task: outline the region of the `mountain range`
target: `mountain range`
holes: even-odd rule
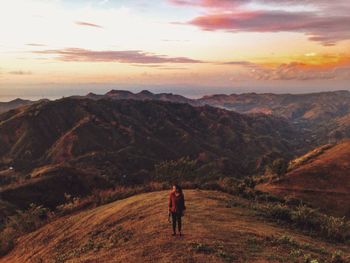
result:
[[[239,94],[206,96],[199,99],[191,99],[169,93],[154,94],[148,91],[133,93],[129,91],[112,90],[104,95],[90,93],[85,96],[74,96],[54,101],[44,100],[35,102],[31,101],[17,100],[7,103],[2,103],[2,109],[12,109],[0,114],[0,192],[2,200],[23,208],[34,202],[53,207],[64,201],[64,191],[77,195],[87,195],[96,188],[102,188],[121,183],[132,184],[150,180],[156,165],[167,160],[176,160],[186,156],[197,162],[200,174],[219,174],[240,177],[262,173],[269,164],[276,158],[291,160],[320,145],[337,142],[349,137],[350,125],[350,95],[348,91],[327,92],[311,94]],[[72,188],[64,189],[65,182],[69,182]]]
[[[294,262],[305,259],[309,254],[323,260],[335,258],[332,250],[339,249],[350,256],[348,246],[325,241],[296,230],[297,223],[314,224],[312,220],[324,220],[319,230],[348,238],[350,234],[346,219],[350,217],[350,179],[348,171],[350,166],[350,92],[343,91],[308,94],[247,94],[215,95],[194,99],[168,93],[154,94],[148,91],[134,92],[113,90],[103,95],[90,93],[85,96],[73,96],[56,100],[25,101],[20,99],[0,105],[0,173],[0,254],[8,253],[0,262],[28,262],[32,259],[44,262],[51,256],[58,262],[81,259],[95,261],[103,257],[108,263],[117,257],[133,262],[142,262],[156,259],[165,260],[165,247],[170,249],[168,255],[181,257],[180,262],[210,259],[209,262],[226,262],[275,259],[279,262],[292,255],[297,247],[299,253],[294,255]],[[154,192],[103,205],[114,200],[142,192],[153,184],[164,187],[164,182],[172,183],[176,180],[191,183],[191,188],[214,189],[230,193],[230,195],[214,191],[186,190],[190,212],[185,218],[188,227],[196,231],[178,243],[169,243],[167,237],[160,236],[159,225],[163,233],[168,226],[159,222],[163,205],[166,210],[166,192]],[[30,213],[43,212],[47,207],[53,212],[54,220],[41,219]],[[162,247],[161,251],[146,249],[131,249],[147,242]],[[266,214],[278,221],[273,224],[265,221]],[[187,253],[177,254],[177,246],[183,246]],[[159,177],[170,175],[175,177],[159,181]],[[322,243],[328,250],[314,248]],[[29,253],[23,253],[22,247],[31,248]],[[152,208],[152,202],[157,202],[156,213]],[[292,224],[289,220],[295,220],[297,210],[300,217]],[[287,224],[282,227],[281,222],[287,216]],[[9,222],[18,224],[19,232]],[[11,253],[15,239],[18,244]],[[32,204],[44,206],[35,209]],[[24,234],[40,227],[36,232]],[[192,164],[188,170],[186,161]],[[90,209],[94,204],[100,207]],[[224,240],[224,245],[217,240]],[[209,211],[208,204],[213,206]]]
[[[149,181],[155,165],[167,160],[176,160],[186,156],[197,162],[200,173],[203,177],[213,173],[241,177],[262,172],[267,164],[279,157],[290,159],[304,150],[304,134],[283,118],[260,114],[244,115],[234,112],[208,106],[194,107],[188,104],[158,101],[118,100],[102,99],[96,100],[76,98],[67,98],[54,101],[45,101],[4,113],[0,117],[0,160],[2,188],[0,192],[2,199],[23,208],[32,203],[42,203],[47,206],[54,207],[64,199],[64,193],[85,195],[94,188],[103,187],[113,184],[133,184]],[[63,187],[68,181],[70,188]]]
[[[318,144],[327,143],[331,141],[337,141],[350,136],[350,92],[346,91],[322,92],[318,93],[298,94],[279,94],[265,93],[261,94],[253,93],[234,94],[228,95],[222,94],[210,95],[197,99],[191,99],[183,96],[170,93],[163,93],[157,94],[144,90],[138,93],[122,90],[112,90],[103,95],[90,93],[85,96],[73,96],[70,98],[81,99],[90,99],[94,100],[107,99],[115,100],[128,99],[145,101],[150,100],[156,100],[180,103],[186,103],[196,107],[207,105],[241,113],[260,113],[285,118],[300,128],[310,132],[309,139]],[[19,106],[31,104],[36,102],[17,99],[11,102],[5,103],[0,103],[0,113]]]

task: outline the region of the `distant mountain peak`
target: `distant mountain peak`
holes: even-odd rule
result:
[[[89,97],[94,96],[98,96],[98,95],[92,92],[90,92],[85,96]]]
[[[20,103],[28,101],[29,100],[24,100],[20,98],[17,98],[9,102],[12,103]]]
[[[147,90],[142,90],[142,91],[138,93],[141,95],[153,95],[155,94]]]
[[[133,94],[132,92],[125,90],[113,90],[115,89],[111,90],[105,94],[107,96],[120,95],[124,94],[125,95],[129,94],[127,95]]]

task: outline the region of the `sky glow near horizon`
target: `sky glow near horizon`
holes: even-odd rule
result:
[[[55,94],[76,93],[84,86],[92,91],[103,91],[112,87],[132,90],[147,88],[159,91],[167,91],[194,96],[207,93],[235,92],[305,92],[344,89],[349,89],[350,71],[350,2],[346,0],[327,1],[323,0],[164,0],[147,1],[143,0],[92,0],[88,1],[72,0],[0,0],[0,98],[21,92],[47,94],[55,90]]]

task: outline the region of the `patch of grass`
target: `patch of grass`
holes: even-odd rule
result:
[[[75,246],[74,242],[62,240],[56,247],[55,250],[57,251],[55,257],[55,262],[59,263],[64,262],[72,258],[75,258],[90,252],[96,252],[102,249],[109,249],[114,247],[122,243],[128,242],[132,238],[133,234],[131,230],[125,229],[121,225],[114,226],[110,225],[106,225],[97,230],[93,231],[88,234],[88,238],[85,242],[78,246]]]
[[[334,263],[344,263],[349,262],[350,258],[345,258],[342,251],[338,250],[337,250],[332,254],[331,259],[331,261],[329,262]]]
[[[232,261],[237,259],[237,257],[229,253],[222,250],[220,250],[217,253],[216,252],[217,256],[223,259],[225,260],[223,261],[230,262],[234,262]]]
[[[232,261],[238,258],[234,255],[230,253],[225,249],[224,245],[220,243],[216,243],[211,245],[200,243],[192,243],[192,250],[196,252],[196,253],[213,254],[221,258],[226,262],[234,262]]]
[[[277,221],[285,221],[289,222],[291,221],[292,213],[290,208],[285,205],[281,204],[269,204],[263,208],[265,209],[260,211],[263,216],[273,219]]]
[[[200,243],[193,243],[192,246],[192,248],[195,252],[200,253],[210,254],[215,253],[215,249],[212,247],[206,244]]]
[[[288,207],[287,205],[279,204],[269,204],[267,205],[256,205],[255,208],[257,210],[257,214],[259,215],[280,223],[287,223],[304,231],[310,234],[317,234],[326,239],[333,241],[342,242],[347,242],[350,238],[350,222],[345,220],[345,218],[338,218],[324,214],[315,209],[310,208],[304,205],[301,205],[295,208]]]
[[[288,257],[283,260],[289,262],[318,262],[318,260],[322,259],[322,262],[331,255],[327,252],[326,252],[324,248],[319,248],[312,245],[308,243],[301,243],[296,240],[292,237],[288,235],[283,235],[277,238],[272,238],[271,243],[274,245],[280,245],[290,250]]]
[[[18,209],[15,214],[9,217],[8,218],[0,234],[0,255],[5,255],[14,247],[15,241],[19,236],[28,233],[37,229],[43,225],[47,220],[51,216],[50,211],[42,206],[36,206],[35,204],[31,204],[29,209],[23,211]]]
[[[319,263],[319,261],[317,259],[313,258],[311,254],[305,254],[303,257],[303,261],[301,262],[308,263]]]
[[[247,246],[247,250],[248,248],[249,252],[253,252],[254,253],[258,252],[262,250],[262,246],[264,241],[260,240],[255,237],[250,237],[252,238],[248,238],[246,242]]]
[[[2,256],[6,255],[9,251],[13,249],[15,240],[17,236],[14,230],[10,228],[5,228],[0,234],[0,256]]]

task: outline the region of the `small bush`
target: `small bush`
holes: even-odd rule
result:
[[[194,243],[193,245],[192,243],[192,247],[196,252],[203,253],[208,253],[206,254],[214,253],[215,251],[215,249],[206,244],[198,243]]]
[[[72,213],[78,211],[82,210],[85,208],[91,207],[94,204],[95,200],[92,196],[88,196],[84,198],[76,197],[71,197],[67,199],[66,203],[63,204],[56,207],[56,214],[61,216],[64,215]]]
[[[285,199],[285,203],[290,206],[299,206],[303,204],[302,200],[292,197],[286,197]]]
[[[278,159],[274,160],[272,164],[271,163],[270,168],[269,166],[271,172],[279,177],[284,175],[287,171],[288,167],[288,163],[285,159],[281,158]]]
[[[350,222],[346,221],[345,218],[338,218],[331,216],[324,216],[322,222],[321,226],[321,230],[326,237],[332,240],[343,241],[345,241],[350,239]]]
[[[246,187],[251,188],[253,189],[256,185],[256,183],[253,178],[249,177],[248,177],[244,179],[244,185],[245,183]]]
[[[14,241],[16,237],[16,234],[14,230],[10,228],[5,228],[0,234],[0,256],[2,256],[6,255],[9,251],[13,249],[14,245]]]
[[[45,222],[51,215],[50,211],[42,206],[36,206],[35,204],[31,204],[28,210],[22,211],[18,210],[15,215],[9,217],[3,229],[0,234],[0,255],[4,255],[10,251],[14,247],[15,239],[21,235],[29,232],[33,231],[43,225]]]
[[[292,217],[291,209],[286,206],[281,204],[273,204],[271,205],[266,206],[262,212],[265,217],[271,218],[277,220],[281,220],[290,222]]]
[[[299,247],[300,246],[296,240],[294,238],[287,235],[283,235],[277,239],[276,242],[280,244],[284,244],[289,245],[296,247]]]
[[[6,224],[6,228],[11,228],[22,234],[30,232],[40,227],[47,218],[49,214],[49,210],[48,209],[43,207],[44,206],[38,206],[34,204],[31,204],[28,210],[23,211],[19,210],[17,212],[15,215],[9,217],[8,221]]]
[[[341,251],[337,250],[332,254],[331,261],[331,263],[345,263],[346,261],[346,259],[344,259],[343,254]]]
[[[292,213],[292,220],[294,224],[298,227],[302,229],[309,230],[319,230],[321,222],[321,218],[319,213],[317,210],[307,207],[303,205],[299,205]]]

